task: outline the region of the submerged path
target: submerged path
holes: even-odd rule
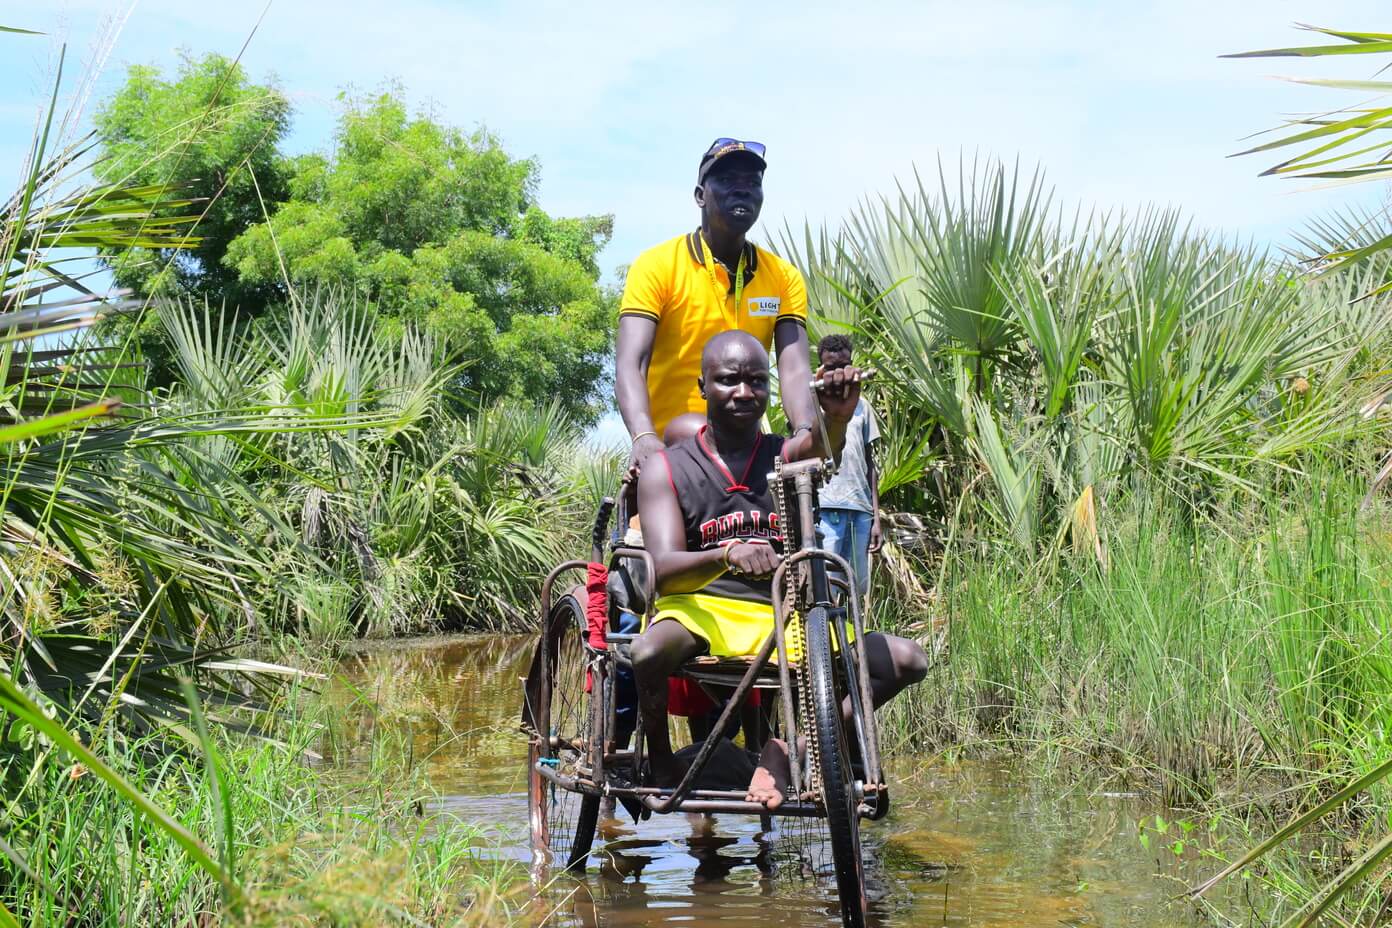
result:
[[[896,805],[887,820],[863,827],[876,926],[1124,926],[1134,928],[1208,925],[1188,906],[1171,902],[1195,871],[1157,841],[1146,851],[1137,839],[1137,822],[1160,811],[1129,798],[1094,794],[1071,782],[1044,780],[998,763],[916,764],[901,759],[892,771]],[[443,810],[486,828],[508,855],[526,861],[525,742],[517,730],[519,679],[525,672],[528,640],[504,635],[402,642],[352,655],[343,662],[342,673],[381,709],[349,715],[335,738],[337,761],[349,775],[385,724],[407,738],[412,756],[425,760]],[[559,926],[766,925],[788,928],[839,925],[828,857],[817,836],[792,819],[767,836],[753,818],[672,815],[635,825],[630,821],[605,824],[587,875],[548,924]]]

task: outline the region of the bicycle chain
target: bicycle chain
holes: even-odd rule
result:
[[[800,611],[798,625],[798,659],[794,665],[797,681],[801,729],[810,732],[815,728],[807,657],[808,651],[807,628]],[[801,548],[800,539],[796,539],[794,525],[791,520],[787,501],[789,481],[782,476],[782,458],[775,458],[773,493],[783,536],[783,552],[785,558]],[[782,616],[789,617],[799,608],[798,593],[806,588],[808,565],[804,560],[784,575],[784,588],[781,592],[783,603]],[[819,798],[821,794],[819,748],[815,735],[804,738],[808,773],[803,782],[806,793]],[[785,737],[793,738],[796,733],[785,733]],[[784,639],[790,650],[792,643]]]
[[[809,650],[807,623],[799,619],[800,657],[798,668],[800,699],[802,706],[802,727],[807,732],[805,753],[808,764],[808,776],[805,787],[817,798],[821,798],[823,793],[821,779],[820,746],[815,730],[816,724],[812,699],[812,689],[807,657]]]

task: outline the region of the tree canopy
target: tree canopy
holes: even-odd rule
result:
[[[539,170],[535,160],[510,157],[496,137],[482,129],[466,131],[408,111],[400,88],[362,99],[346,97],[331,150],[290,157],[278,150],[290,122],[284,96],[272,87],[251,85],[239,69],[214,55],[197,62],[186,60],[176,81],[166,82],[150,68],[131,68],[126,85],[103,107],[97,123],[114,171],[139,170],[149,182],[175,181],[210,199],[209,216],[197,231],[206,238],[189,261],[131,252],[109,256],[120,282],[143,294],[176,292],[221,299],[254,316],[318,287],[349,293],[373,305],[386,335],[415,324],[442,339],[465,366],[458,388],[482,398],[513,396],[539,400],[558,398],[568,411],[586,420],[595,416],[594,394],[612,338],[613,296],[600,286],[597,256],[612,234],[612,217],[554,218],[536,203]],[[182,131],[196,141],[170,147]]]
[[[154,66],[129,67],[125,84],[96,110],[94,122],[103,153],[92,171],[103,182],[137,185],[172,184],[171,199],[201,198],[195,210],[204,214],[191,233],[199,242],[187,250],[131,248],[107,256],[118,284],[144,295],[207,295],[258,312],[272,295],[244,284],[224,260],[229,243],[263,215],[260,200],[273,204],[287,198],[287,164],[278,147],[290,127],[290,107],[285,95],[272,85],[253,85],[239,66],[218,54],[195,59],[185,54],[174,79],[166,80]],[[177,214],[186,215],[189,208],[181,205]]]

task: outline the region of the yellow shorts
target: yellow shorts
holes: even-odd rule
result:
[[[717,657],[737,657],[755,655],[773,629],[774,611],[771,605],[697,593],[660,596],[655,603],[656,611],[650,624],[669,619],[676,621],[695,635],[707,642],[710,655]],[[792,660],[799,658],[802,636],[799,616],[795,613],[788,621],[785,640]],[[854,640],[854,629],[846,623],[847,640]]]

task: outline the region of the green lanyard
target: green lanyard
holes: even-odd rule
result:
[[[715,259],[702,233],[700,237],[705,267],[713,289],[716,294],[724,314],[726,307],[727,290],[721,287],[715,272]],[[727,315],[726,319],[731,329],[739,329],[739,314],[744,283],[744,275],[746,263],[746,251],[742,248],[734,278],[734,320],[730,321]]]

